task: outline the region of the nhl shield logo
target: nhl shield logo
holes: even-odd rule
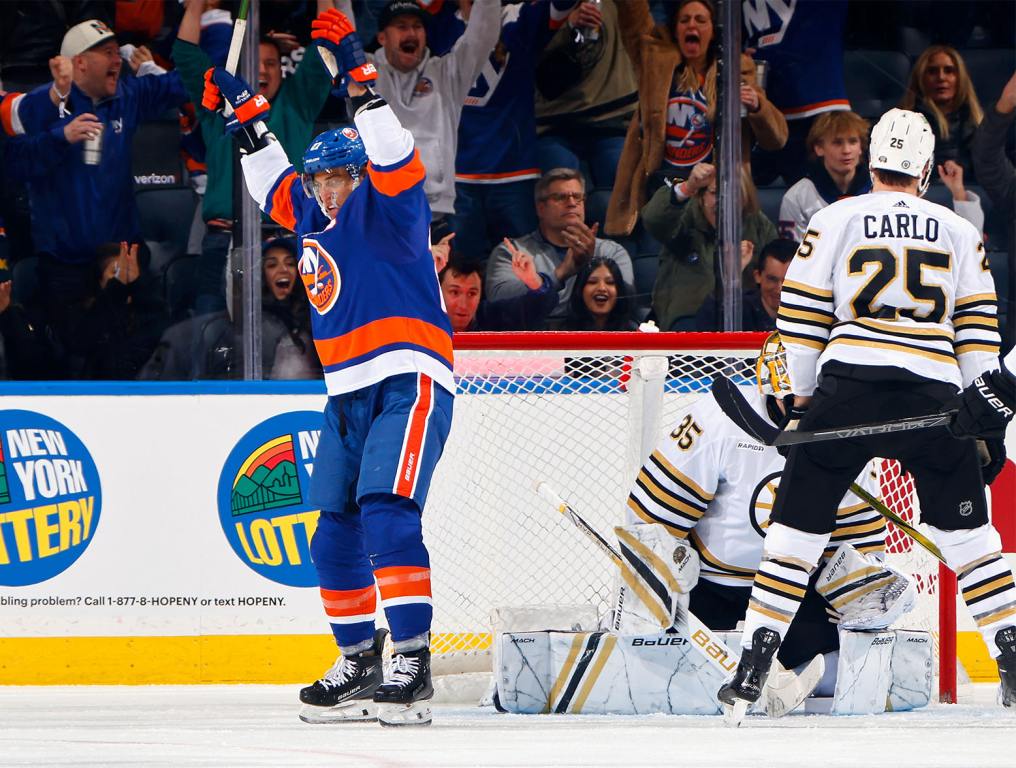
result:
[[[973,506],[972,502],[968,500],[965,500],[960,503],[959,508],[959,512],[960,516],[967,517],[971,515],[973,511]]]
[[[321,316],[326,314],[334,305],[341,289],[341,280],[335,260],[317,241],[304,237],[303,251],[298,264],[298,269],[310,302]]]

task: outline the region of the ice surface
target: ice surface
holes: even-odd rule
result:
[[[918,712],[858,717],[795,715],[776,721],[749,717],[738,731],[725,728],[719,717],[663,716],[637,717],[506,715],[463,705],[437,705],[431,728],[383,729],[375,724],[307,725],[297,720],[296,686],[11,687],[0,687],[0,766],[296,766],[358,768],[418,766],[692,766],[706,768],[863,766],[977,768],[1016,766],[1016,713],[994,705],[994,685],[963,686],[960,705],[937,705]]]

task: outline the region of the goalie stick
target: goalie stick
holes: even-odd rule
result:
[[[767,446],[781,446],[830,440],[918,430],[947,425],[957,412],[952,410],[926,416],[909,417],[897,420],[809,431],[805,430],[783,431],[769,424],[749,406],[732,381],[721,373],[713,377],[711,391],[723,411],[750,435]]]
[[[791,711],[804,700],[819,683],[824,673],[824,658],[819,654],[798,674],[775,664],[766,684],[766,708],[771,717],[778,718]],[[693,646],[710,664],[729,676],[736,667],[739,657],[716,634],[691,612],[677,607],[675,623],[685,628]],[[621,569],[622,565],[621,555],[602,535],[557,494],[547,482],[537,481],[536,492],[551,504],[586,536]],[[727,723],[738,726],[748,707],[746,701],[743,706],[726,716]]]
[[[713,379],[712,394],[725,415],[747,434],[765,445],[772,446],[785,445],[789,442],[780,442],[779,438],[784,435],[823,435],[834,430],[824,430],[816,432],[783,432],[769,423],[751,407],[737,386],[730,379],[718,373]],[[929,538],[889,508],[880,500],[854,482],[850,485],[849,490],[871,506],[884,517],[893,523],[940,561],[946,563],[940,550]],[[921,417],[941,420],[930,426],[948,422],[952,412],[929,417]],[[894,424],[900,424],[911,419],[885,423],[881,425],[865,425],[870,428]],[[831,439],[835,435],[814,438],[820,440]],[[880,434],[875,430],[864,434]],[[790,442],[811,442],[807,439]],[[846,428],[852,431],[863,427]],[[853,434],[837,436],[859,436]]]
[[[678,606],[674,623],[686,626],[693,645],[712,665],[728,675],[736,668],[738,656],[699,619],[690,612]],[[553,505],[563,515],[596,544],[618,567],[622,567],[622,558],[619,552],[545,482],[538,482],[536,489],[537,493]],[[664,599],[668,603],[671,597],[667,595]]]

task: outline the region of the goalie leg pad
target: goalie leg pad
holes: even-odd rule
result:
[[[838,715],[874,714],[884,712],[891,683],[891,665],[892,653],[896,638],[893,631],[871,632],[858,632],[842,630],[840,634],[840,649],[836,684],[830,713]]]
[[[699,579],[699,560],[697,552],[687,542],[675,539],[663,526],[638,524],[615,527],[621,558],[622,585],[618,595],[614,629],[621,634],[646,634],[668,629],[672,626],[678,613],[687,611],[688,595]]]
[[[877,632],[860,632],[840,630],[840,648],[835,688],[830,713],[841,715],[874,714],[886,711],[906,711],[926,706],[931,700],[933,659],[932,638],[928,632],[905,630],[889,630]]]
[[[906,711],[926,706],[931,702],[933,683],[933,640],[930,633],[922,631],[895,629],[896,640],[893,649],[891,664],[892,677],[887,708],[892,711]]]
[[[957,573],[959,589],[992,657],[997,658],[1000,652],[995,638],[999,630],[1016,624],[1016,586],[1012,570],[1001,554],[1001,540],[997,531],[989,524],[972,529],[947,531],[931,527],[935,541],[942,551],[947,563]]]
[[[872,557],[859,553],[850,543],[842,543],[823,568],[816,583],[816,590],[840,616],[840,627],[849,630],[872,630],[886,628],[913,609],[917,595],[916,584],[912,578]]]
[[[504,633],[498,637],[500,663],[496,671],[499,699],[503,708],[512,713],[603,714],[684,714],[715,715],[721,713],[714,693],[724,679],[722,673],[693,648],[689,640],[681,630],[675,633],[629,636],[600,632],[587,633],[543,632]],[[734,642],[731,635],[719,633],[727,643]]]

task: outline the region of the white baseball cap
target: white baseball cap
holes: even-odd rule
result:
[[[106,24],[101,21],[93,19],[82,22],[70,28],[66,33],[63,39],[60,51],[61,55],[69,58],[80,54],[108,39],[114,38],[115,34]]]

